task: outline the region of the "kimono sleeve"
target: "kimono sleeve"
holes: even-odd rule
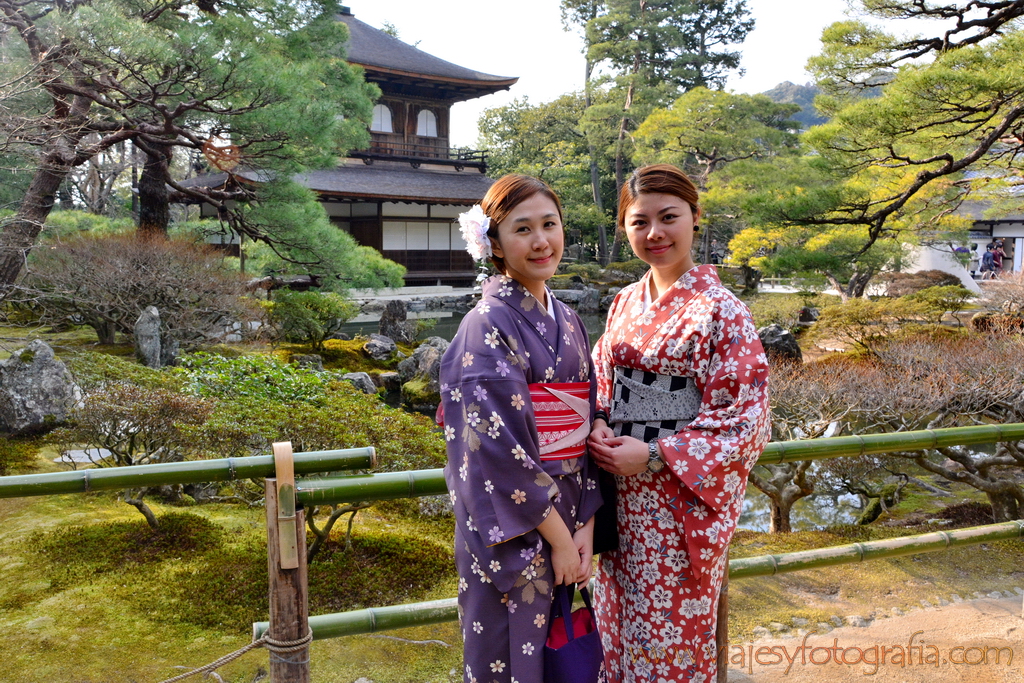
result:
[[[492,546],[513,539],[538,527],[552,509],[551,502],[558,492],[556,483],[539,465],[539,450],[525,370],[526,361],[520,349],[510,346],[509,340],[491,317],[483,318],[460,332],[461,344],[452,345],[446,353],[439,376],[450,474],[448,480],[453,502],[464,506],[468,513],[470,530],[480,535],[485,546]]]
[[[659,441],[666,461],[679,479],[713,510],[721,509],[743,495],[748,474],[770,438],[770,413],[768,403],[768,370],[767,359],[747,309],[738,300],[724,299],[716,302],[709,314],[704,334],[695,344],[693,361],[696,381],[703,394],[699,415],[683,430]]]
[[[595,344],[592,355],[594,370],[594,379],[596,387],[596,410],[610,411],[613,381],[614,377],[612,351],[612,321],[617,319],[624,296],[624,290],[617,294],[609,308],[605,331]]]

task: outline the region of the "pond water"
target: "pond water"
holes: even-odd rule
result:
[[[432,336],[438,336],[450,341],[455,335],[462,320],[467,314],[447,311],[437,311],[415,312],[409,312],[409,319],[435,320],[434,326],[420,334],[421,339]],[[360,334],[366,336],[378,332],[379,315],[368,315],[357,318],[341,327],[340,331],[353,336]],[[590,338],[592,346],[604,331],[605,316],[594,314],[586,314],[581,316]]]
[[[835,524],[853,524],[861,512],[859,498],[853,494],[831,495],[814,494],[795,503],[791,512],[791,526],[794,531],[800,531],[820,529]],[[770,500],[752,485],[748,485],[741,515],[737,527],[741,529],[760,532],[767,532],[770,524]]]

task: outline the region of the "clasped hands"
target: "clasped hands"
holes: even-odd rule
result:
[[[616,436],[605,420],[598,418],[594,422],[588,441],[589,453],[601,468],[613,474],[624,476],[634,476],[646,470],[650,456],[648,444],[629,436]]]

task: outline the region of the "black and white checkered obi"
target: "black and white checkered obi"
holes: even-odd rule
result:
[[[693,378],[659,374],[635,369],[616,366],[614,372],[613,393],[609,418],[609,425],[617,436],[631,436],[646,443],[653,439],[666,437],[676,434],[698,416],[703,394],[696,386]]]

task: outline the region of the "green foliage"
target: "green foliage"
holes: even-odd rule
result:
[[[156,563],[180,556],[184,553],[200,553],[221,548],[225,534],[218,525],[201,516],[185,512],[176,512],[161,516],[159,527],[152,530],[144,520],[125,522],[110,522],[86,525],[60,526],[51,531],[37,533],[29,542],[43,558],[44,565],[48,568],[54,587],[62,588],[70,587],[87,578],[100,574],[125,571],[137,566]]]
[[[564,272],[568,274],[573,274],[578,275],[588,282],[592,282],[598,279],[601,274],[601,266],[595,263],[586,263],[584,264],[572,264],[564,267]]]
[[[904,297],[909,300],[920,303],[927,307],[934,322],[938,323],[946,311],[955,315],[965,308],[968,303],[977,295],[959,284],[955,285],[929,287]]]
[[[279,335],[292,342],[309,343],[317,350],[322,350],[325,339],[341,329],[342,325],[358,313],[358,306],[341,295],[331,292],[299,292],[283,290],[276,293],[272,301],[266,302],[271,324],[278,330]]]
[[[233,400],[242,397],[247,400],[277,402],[319,402],[323,400],[328,386],[332,380],[328,376],[306,369],[284,364],[271,357],[254,355],[232,358],[201,352],[184,355],[176,372],[183,376],[184,390],[201,397]]]
[[[0,439],[0,476],[5,476],[34,466],[35,459],[41,445],[38,439],[34,437],[14,437],[8,436]]]
[[[739,160],[768,158],[796,151],[798,123],[789,117],[799,110],[798,105],[775,103],[763,95],[735,94],[699,87],[682,94],[670,107],[655,109],[635,132],[636,148],[634,159],[637,163],[671,163],[679,166],[698,179],[698,186],[704,187],[710,175],[723,165]]]
[[[132,220],[128,218],[116,219],[84,211],[61,211],[51,211],[48,217],[42,235],[46,238],[52,240],[64,239],[82,233],[88,233],[92,235],[112,235],[121,234],[132,231],[134,227]]]
[[[88,351],[70,354],[63,358],[79,387],[86,393],[98,390],[105,385],[116,383],[126,383],[149,389],[181,390],[183,385],[183,375],[170,369],[157,370],[149,368],[133,360],[107,354]]]
[[[776,324],[791,330],[797,328],[801,309],[805,306],[803,299],[797,295],[791,294],[760,294],[745,300],[750,310],[756,327],[760,328],[767,325]]]
[[[271,443],[289,439],[297,452],[329,449],[374,446],[377,450],[379,468],[382,472],[441,467],[446,461],[444,442],[433,421],[422,415],[409,413],[384,405],[377,396],[364,394],[347,382],[337,382],[319,401],[290,403],[250,398],[240,392],[234,400],[220,402],[211,417],[205,424],[189,430],[195,442],[201,444],[211,457],[245,456],[268,452]]]
[[[259,242],[247,241],[244,246],[252,271],[261,274],[282,276],[313,273],[322,277],[323,289],[330,291],[341,291],[351,288],[377,288],[402,286],[405,267],[386,259],[375,249],[359,245],[350,235],[331,223],[324,209],[312,191],[292,181],[276,180],[261,184],[253,190],[253,196],[249,200],[240,202],[234,212],[236,220],[259,237]]]
[[[896,299],[883,298],[876,301],[860,298],[822,308],[819,318],[810,330],[810,338],[815,340],[829,338],[833,338],[870,352],[873,346],[906,325],[917,322],[930,313],[929,306],[903,297]]]
[[[632,259],[628,261],[609,263],[605,271],[617,271],[626,274],[636,281],[645,274],[650,267],[647,263],[639,259]]]

